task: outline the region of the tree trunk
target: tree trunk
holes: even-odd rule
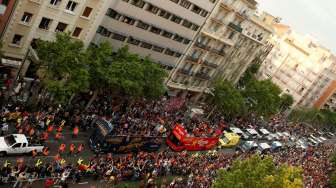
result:
[[[75,93],[73,93],[70,98],[68,102],[68,105],[70,105],[75,96]]]
[[[210,112],[207,117],[208,120],[214,112],[216,108],[216,105],[215,105]]]
[[[86,106],[85,109],[86,110],[89,108],[97,97],[98,95],[98,89],[97,89],[95,90],[94,90],[93,94],[90,100]]]

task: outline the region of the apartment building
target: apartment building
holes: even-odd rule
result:
[[[4,55],[11,59],[23,60],[31,44],[35,39],[52,40],[55,38],[57,32],[70,32],[72,37],[82,40],[86,45],[90,43],[95,33],[98,26],[106,12],[107,6],[109,2],[108,0],[18,0],[15,5],[15,9],[9,21],[2,37]]]
[[[0,35],[1,37],[3,33],[9,20],[13,10],[14,10],[16,3],[17,0],[0,0]]]
[[[209,89],[211,82],[216,76],[220,76],[226,79],[236,82],[255,58],[260,49],[266,42],[272,31],[259,17],[255,15],[257,8],[257,2],[253,0],[221,0],[217,5],[195,40],[184,56],[180,60],[178,65],[174,70],[168,82],[168,87],[178,95],[187,96],[193,100],[202,100],[203,93],[210,93]]]
[[[273,43],[274,47],[265,61],[260,70],[259,75],[260,79],[270,79],[281,88],[284,93],[287,93],[292,95],[294,99],[294,106],[299,106],[312,107],[317,99],[323,95],[323,91],[327,88],[331,81],[334,73],[330,72],[330,68],[334,63],[331,52],[315,43],[311,37],[301,35],[291,30],[288,26],[281,24],[275,24],[274,27],[276,32],[271,41]]]
[[[215,6],[216,0],[130,0],[110,0],[109,7],[103,20],[97,30],[97,33],[92,42],[98,44],[104,41],[109,41],[113,48],[117,49],[126,45],[128,46],[130,51],[138,54],[142,56],[148,56],[153,60],[169,70],[173,69],[176,65],[177,60],[184,54],[186,49],[190,46],[196,35]]]

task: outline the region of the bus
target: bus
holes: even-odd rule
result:
[[[113,132],[113,125],[108,121],[104,119],[98,119],[94,124],[95,129],[89,139],[89,144],[91,149],[96,153],[127,153],[140,151],[144,151],[151,152],[159,150],[161,146],[162,142],[164,138],[160,137],[147,136],[139,135],[115,135]]]
[[[219,140],[219,136],[222,132],[218,130],[214,136],[210,137],[200,137],[190,136],[185,129],[181,124],[176,124],[166,141],[167,145],[174,151],[178,151],[177,152],[185,150],[192,151],[197,151],[210,150],[215,147],[216,147]]]

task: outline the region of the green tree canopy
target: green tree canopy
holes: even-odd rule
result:
[[[292,111],[289,117],[290,120],[294,122],[302,122],[310,124],[314,126],[328,126],[334,128],[336,125],[336,113],[329,110],[323,110],[325,109],[320,110],[315,108],[297,108]]]
[[[40,59],[41,69],[43,73],[42,78],[42,82],[49,92],[53,94],[54,97],[58,102],[63,103],[67,102],[70,96],[78,92],[86,90],[89,86],[89,73],[86,66],[85,53],[84,47],[82,42],[71,38],[69,34],[62,33],[56,35],[56,41],[49,41],[37,40],[37,52]]]
[[[288,94],[285,94],[281,95],[281,103],[280,105],[282,110],[286,110],[290,108],[293,104],[294,103],[294,99],[292,95]]]
[[[238,85],[242,88],[246,86],[251,80],[255,80],[256,78],[255,74],[256,75],[260,68],[260,64],[254,63],[255,64],[251,64],[249,68],[245,71],[244,75],[240,78]]]
[[[276,167],[271,157],[266,157],[262,160],[260,156],[256,155],[248,159],[243,161],[237,160],[233,163],[232,167],[228,170],[220,169],[216,178],[211,188],[247,188],[245,187],[254,188],[299,188],[303,187],[302,169],[285,165],[281,165],[280,167]]]
[[[239,115],[243,112],[244,104],[244,99],[240,93],[230,82],[221,80],[217,80],[214,85],[214,90],[213,95],[210,95],[210,100],[211,105],[215,106],[217,110],[221,112],[224,116],[229,117],[231,117]]]
[[[261,116],[268,117],[278,112],[280,108],[281,100],[280,95],[281,91],[280,88],[269,80],[263,80],[261,81],[253,79],[253,80],[249,81],[245,88],[242,92],[243,95],[250,104],[249,109],[252,112],[256,113],[256,114]]]

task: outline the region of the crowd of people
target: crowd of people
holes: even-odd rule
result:
[[[228,169],[234,160],[238,158],[246,158],[252,155],[239,152],[229,154],[220,152],[204,155],[196,155],[185,152],[179,153],[167,151],[153,153],[139,152],[126,155],[116,155],[112,154],[102,155],[94,155],[91,159],[82,161],[79,154],[77,163],[66,162],[60,155],[51,162],[43,162],[36,160],[36,164],[31,164],[21,161],[11,164],[6,162],[1,169],[0,178],[1,183],[13,182],[15,187],[32,186],[35,180],[43,179],[46,187],[56,184],[67,188],[69,181],[78,182],[85,178],[92,178],[96,180],[105,181],[113,186],[119,182],[132,180],[141,181],[140,186],[156,187],[158,178],[163,179],[160,187],[210,187],[216,175],[217,169],[223,168]],[[16,133],[22,133],[29,136],[34,141],[42,143],[51,137],[61,136],[65,128],[73,129],[73,136],[88,129],[95,118],[102,116],[111,121],[114,126],[113,135],[122,135],[167,136],[176,123],[184,123],[188,133],[196,136],[210,134],[218,129],[222,130],[228,126],[221,117],[216,114],[210,119],[196,117],[192,118],[190,110],[186,101],[177,98],[169,99],[165,97],[157,101],[141,100],[131,103],[123,101],[115,104],[103,96],[97,99],[85,112],[75,104],[72,109],[59,106],[44,106],[37,112],[32,112],[22,105],[8,103],[2,106],[1,117],[1,134],[5,136],[10,126],[15,126]],[[329,183],[328,172],[333,168],[328,159],[335,150],[333,145],[323,145],[318,147],[305,150],[289,147],[279,151],[269,153],[277,164],[286,163],[303,168],[304,182],[307,187],[323,187]],[[279,131],[287,131],[294,135],[306,135],[312,131],[302,126],[288,126],[282,117],[276,117],[269,122],[269,129],[274,132]],[[236,119],[234,124],[257,126],[257,120],[249,121]],[[174,177],[170,183],[165,177]]]

